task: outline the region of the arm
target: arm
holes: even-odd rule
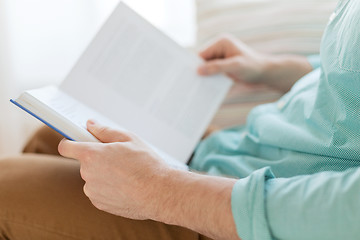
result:
[[[277,239],[300,240],[324,240],[357,239],[360,235],[358,224],[360,220],[360,169],[352,169],[342,172],[324,172],[313,175],[279,179],[274,177],[269,168],[264,168],[255,172],[247,178],[238,180],[234,185],[234,180],[222,178],[202,177],[194,174],[194,178],[184,175],[176,180],[177,176],[172,178],[179,183],[172,186],[179,186],[180,191],[167,191],[168,195],[175,194],[169,205],[169,210],[176,210],[170,215],[173,217],[182,216],[176,220],[168,223],[184,226],[218,239],[228,233],[227,239],[235,239],[232,231],[232,217],[234,217],[238,235],[244,240],[270,240]],[[179,198],[188,200],[188,202],[179,201],[177,207],[173,207],[181,193],[195,194],[193,198]],[[224,201],[224,196],[229,196],[230,186],[234,186],[232,189],[232,215],[229,211],[229,200]],[[219,212],[213,211],[203,212],[215,206],[224,206],[224,208],[219,207]],[[217,232],[225,231],[220,235],[214,235],[213,231],[207,232],[209,226]],[[190,226],[182,224],[195,222],[204,224],[196,225]],[[217,192],[220,188],[224,188],[223,192]],[[194,209],[185,208],[194,205]],[[207,186],[214,190],[206,190]],[[221,201],[225,205],[218,205]],[[215,200],[217,195],[219,199]]]
[[[360,169],[354,169],[343,172],[326,172],[308,176],[302,176],[284,179],[275,179],[269,168],[260,169],[246,178],[237,180],[207,176],[170,169],[166,164],[134,135],[102,127],[97,124],[88,124],[89,130],[105,144],[62,141],[59,146],[60,153],[67,157],[78,159],[81,164],[81,176],[85,181],[84,192],[97,208],[113,214],[134,219],[149,219],[183,226],[217,239],[238,239],[238,235],[244,240],[266,240],[279,239],[298,240],[315,239],[320,240],[357,239],[360,234],[357,224],[360,220],[360,193]]]
[[[360,236],[360,230],[357,225],[360,220],[360,207],[359,209],[360,196],[359,192],[360,186],[360,169],[351,169],[344,172],[324,172],[313,175],[296,177],[284,179],[275,179],[268,167],[257,171],[247,178],[239,180],[234,186],[232,199],[234,216],[239,235],[245,240],[252,239],[270,240],[277,239],[300,240],[323,240],[356,239]]]
[[[170,175],[162,180],[158,186],[163,186],[159,189],[161,198],[158,201],[161,207],[160,212],[155,216],[154,220],[169,224],[181,226],[215,239],[239,239],[237,234],[231,209],[231,197],[232,189],[236,181],[233,179],[222,178],[202,175],[194,173],[181,171],[169,171]]]
[[[199,74],[205,76],[220,73],[226,74],[236,82],[257,83],[265,84],[281,91],[286,92],[293,86],[293,84],[303,76],[310,72],[313,68],[306,57],[294,55],[269,55],[260,53],[253,50],[243,43],[229,36],[218,39],[212,43],[201,52],[200,55],[206,62],[198,69]]]
[[[236,181],[232,179],[212,177],[173,169],[164,164],[160,158],[140,140],[131,133],[117,131],[89,122],[88,129],[100,140],[105,143],[86,143],[62,141],[59,146],[59,152],[64,156],[80,160],[81,166],[81,176],[85,181],[84,192],[96,207],[104,211],[117,215],[133,219],[150,219],[170,224],[182,226],[216,239],[238,239],[231,209],[231,199],[232,189]]]
[[[308,73],[312,71],[312,67],[306,57],[302,56],[292,55],[276,55],[272,56],[268,56],[264,69],[264,73],[258,82],[265,84],[278,90],[284,92],[288,92],[295,83],[302,77]]]

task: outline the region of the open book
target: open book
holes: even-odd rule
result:
[[[27,91],[15,100],[10,100],[16,105],[54,129],[70,140],[79,141],[99,141],[86,130],[86,120],[94,119],[108,126],[127,130],[135,133],[152,147],[166,160],[184,164],[186,163],[231,86],[231,81],[224,76],[204,77],[197,76],[196,69],[202,60],[195,55],[182,48],[159,31],[124,4],[120,2],[94,39],[85,51],[67,77],[59,87],[53,86]]]

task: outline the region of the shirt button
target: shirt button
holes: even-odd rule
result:
[[[245,138],[248,134],[248,131],[244,131],[241,135],[241,138]]]
[[[285,106],[285,101],[279,101],[277,104],[277,106],[278,110],[282,110]]]
[[[333,13],[330,17],[329,21],[332,22],[335,18],[337,14],[334,12]]]

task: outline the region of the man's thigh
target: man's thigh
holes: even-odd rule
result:
[[[26,155],[18,157],[0,160],[0,239],[53,239],[155,239],[206,239],[198,234],[186,229],[152,221],[141,221],[131,220],[109,214],[96,209],[82,191],[84,183],[79,174],[79,165],[78,161],[68,160],[60,157],[44,155]]]

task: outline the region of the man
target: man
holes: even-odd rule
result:
[[[132,133],[110,129],[92,120],[87,123],[88,130],[103,143],[84,143],[62,140],[59,146],[60,155],[79,160],[78,162],[56,157],[34,155],[0,161],[0,204],[5,208],[0,210],[0,232],[4,239],[202,239],[209,238],[220,239],[357,239],[360,235],[357,225],[360,219],[359,196],[360,183],[359,156],[360,130],[358,122],[360,101],[359,91],[360,68],[358,51],[360,42],[359,18],[360,2],[355,0],[346,0],[340,2],[326,31],[321,48],[321,59],[288,55],[284,56],[269,56],[255,52],[242,43],[227,37],[210,45],[200,54],[207,62],[199,68],[199,73],[205,75],[224,73],[236,81],[269,84],[288,93],[276,103],[264,105],[252,110],[246,126],[233,128],[213,134],[199,145],[191,162],[191,167],[207,175],[177,170],[168,167],[151,149]],[[47,136],[49,132],[42,130],[26,148],[32,152],[55,152],[51,146],[58,145],[56,138]],[[87,200],[83,193],[87,196],[95,207],[111,214],[96,210]]]

